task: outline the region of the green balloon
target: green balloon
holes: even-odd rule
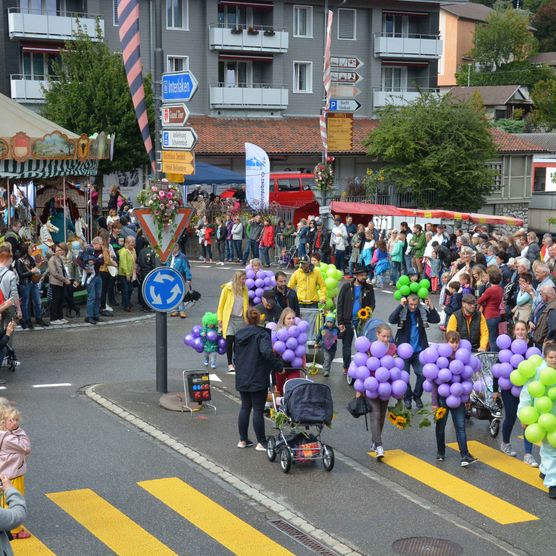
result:
[[[541,370],[539,379],[542,384],[546,386],[551,386],[556,384],[556,370],[550,367],[546,367]]]
[[[427,279],[422,279],[419,283],[419,288],[426,288],[427,290],[431,288],[430,287],[431,285],[429,280]]]
[[[416,293],[419,289],[419,283],[417,282],[411,282],[409,286],[412,293]]]
[[[541,381],[534,381],[530,382],[527,387],[527,389],[532,398],[538,398],[545,395],[545,387],[539,382]]]
[[[319,268],[322,273],[326,273],[329,265],[325,263],[321,263]]]
[[[545,413],[539,416],[538,424],[547,432],[551,432],[556,431],[556,416],[551,413]]]
[[[399,277],[399,282],[402,286],[405,285],[409,285],[410,281],[410,279],[407,275],[403,275]]]
[[[399,279],[396,283],[396,288],[399,290],[404,284],[401,283]]]
[[[327,270],[333,269],[331,270],[336,270],[336,266],[333,264],[328,264]]]
[[[534,407],[530,406],[525,406],[518,411],[518,417],[521,423],[525,425],[531,425],[537,422],[539,417],[538,411]]]
[[[400,301],[402,297],[402,294],[400,290],[398,290],[394,292],[394,298],[396,301]]]
[[[549,388],[547,392],[547,395],[552,401],[556,401],[556,386],[552,386],[554,387]]]
[[[417,292],[418,297],[422,299],[426,299],[427,298],[429,293],[428,289],[424,288],[419,288],[419,289]]]
[[[408,296],[411,292],[410,288],[408,285],[404,285],[400,288],[399,292],[400,290],[402,297],[404,297]]]
[[[329,276],[325,279],[325,283],[326,287],[328,290],[332,290],[336,288],[337,284],[337,280],[334,278]]]
[[[535,368],[535,371],[543,362],[543,360],[541,356],[539,355],[532,355],[528,360]]]
[[[335,272],[334,276],[338,281],[342,279],[343,277],[343,272],[337,269]]]
[[[326,300],[325,304],[326,308],[330,309],[334,307],[334,303],[332,299],[328,297]]]
[[[514,369],[511,373],[510,376],[510,380],[513,385],[521,387],[522,386],[526,383],[528,379],[522,375],[518,369]]]
[[[329,295],[328,296],[332,298],[336,298],[337,297],[339,293],[339,289],[336,287],[335,289],[331,291],[327,290]]]
[[[556,448],[556,431],[553,431],[548,433],[546,438],[551,447]]]
[[[537,422],[528,426],[525,430],[525,436],[528,441],[535,444],[543,440],[545,436],[545,431]]]
[[[519,364],[517,368],[520,373],[527,379],[532,378],[536,373],[536,366],[529,360],[524,360]]]
[[[549,413],[552,409],[553,405],[553,401],[547,396],[541,396],[534,401],[534,406],[540,414]]]

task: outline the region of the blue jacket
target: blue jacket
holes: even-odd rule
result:
[[[189,263],[187,257],[182,253],[180,253],[175,257],[173,269],[181,273],[184,277],[186,281],[192,281],[192,276]],[[170,266],[172,261],[172,256],[165,265]]]

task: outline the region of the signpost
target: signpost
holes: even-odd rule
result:
[[[161,167],[163,172],[168,173],[173,173],[185,175],[191,175],[195,173],[195,158],[193,152],[185,151],[169,151],[163,150],[161,156]]]
[[[188,120],[190,113],[188,107],[183,103],[176,104],[167,104],[162,106],[161,111],[161,117],[162,127],[167,128],[182,128]]]
[[[191,72],[187,71],[180,72],[164,73],[162,75],[162,102],[187,102],[191,100],[198,88],[198,82]]]
[[[343,113],[330,113],[327,118],[328,134],[328,145],[330,151],[351,151],[353,147],[353,114]]]
[[[355,71],[349,71],[337,69],[331,71],[331,81],[335,83],[357,83],[363,79],[361,75]]]
[[[361,107],[361,103],[354,99],[330,99],[330,105],[329,110],[332,112],[355,112]]]
[[[349,57],[347,56],[331,56],[331,67],[338,68],[352,69],[354,70],[364,65],[364,63],[358,58],[354,56]]]
[[[336,98],[336,97],[343,98],[352,98],[358,96],[362,91],[353,85],[341,84],[333,83],[331,86],[331,95]]]
[[[192,127],[188,127],[178,130],[162,130],[162,150],[176,150],[192,151],[198,141],[198,137],[195,131]]]

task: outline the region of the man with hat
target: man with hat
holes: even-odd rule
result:
[[[462,308],[451,315],[448,321],[446,332],[457,331],[460,335],[461,339],[465,339],[470,342],[474,351],[485,352],[489,341],[489,335],[486,320],[483,314],[478,310],[475,296],[471,294],[465,294],[462,298]]]
[[[358,313],[360,309],[368,307],[374,312],[375,304],[375,296],[373,286],[367,282],[367,273],[364,267],[355,264],[353,271],[354,277],[351,281],[344,284],[339,292],[337,304],[337,318],[339,329],[342,334],[342,353],[344,374],[347,374],[348,368],[351,362],[351,348],[354,335],[354,331],[359,321]]]
[[[324,280],[320,271],[311,265],[309,257],[305,255],[299,259],[300,266],[292,275],[289,280],[288,287],[296,290],[297,297],[301,307],[316,308],[319,302],[324,305],[326,298],[326,286]]]
[[[265,325],[266,323],[271,322],[277,323],[280,317],[282,311],[276,302],[275,292],[272,290],[265,290],[260,303],[254,307],[261,314],[261,324]]]

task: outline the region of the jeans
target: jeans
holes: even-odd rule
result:
[[[415,387],[412,390],[410,383],[408,383],[408,387],[404,399],[407,401],[415,400],[422,397],[423,391],[424,376],[423,375],[423,366],[419,360],[420,352],[415,352],[411,358],[406,360],[405,365],[405,369],[409,374],[411,366],[416,376]]]
[[[120,284],[122,299],[122,308],[124,309],[131,308],[131,299],[133,288],[132,282],[128,280],[126,276],[118,276]]]
[[[36,322],[42,319],[42,314],[40,294],[40,290],[38,285],[30,281],[28,283],[21,286],[22,296],[21,303],[21,307],[24,321],[29,321],[31,318],[30,309],[31,303],[33,306],[33,311]]]
[[[519,398],[517,398],[509,391],[501,391],[501,395],[504,409],[504,420],[502,424],[502,440],[505,444],[510,442],[512,430],[517,419],[517,411],[519,403]],[[531,454],[533,445],[524,436],[524,450],[526,454]]]
[[[264,416],[264,410],[268,389],[254,392],[240,392],[241,402],[241,407],[238,418],[238,426],[240,441],[248,441],[248,429],[251,410],[253,410],[253,427],[257,441],[262,444],[266,443]]]
[[[221,240],[217,241],[217,247],[219,259],[219,262],[224,262],[225,260],[225,249],[226,247],[225,240]]]
[[[101,287],[100,306],[102,310],[106,310],[107,297],[110,303],[115,300],[114,297],[114,285],[116,278],[114,277],[107,271],[105,271],[100,272],[100,277],[102,286]]]
[[[495,318],[487,319],[486,322],[489,334],[489,350],[492,352],[498,352],[499,350],[497,346],[496,341],[498,334],[498,326],[501,321],[501,317],[493,317]]]
[[[396,284],[401,274],[401,267],[402,263],[393,261],[391,261],[390,280],[392,283]]]
[[[300,242],[298,246],[298,251],[299,257],[302,257],[306,255],[307,254],[306,249],[306,243],[302,243]]]
[[[342,346],[343,368],[348,369],[351,362],[351,358],[352,344],[354,336],[354,330],[352,324],[346,324],[344,332],[342,334]]]
[[[270,258],[269,253],[270,247],[260,246],[260,254],[263,265],[268,266],[270,266]]]
[[[406,275],[410,274],[415,273],[415,269],[413,267],[412,260],[412,256],[410,255],[404,255],[404,271]]]
[[[64,290],[64,286],[54,285],[51,284],[51,288],[52,296],[50,303],[50,320],[55,321],[63,319],[63,310]]]
[[[381,435],[383,429],[389,401],[387,400],[373,399],[369,399],[368,402],[371,408],[370,419],[372,442],[377,446],[382,446],[382,441]]]
[[[101,279],[99,275],[97,275],[92,277],[87,285],[87,318],[96,318],[99,316],[102,285]]]
[[[242,247],[243,240],[239,239],[240,240],[233,240],[233,243],[235,250],[237,261],[242,260],[243,256]]]
[[[336,250],[335,253],[335,265],[337,269],[342,271],[343,272],[344,272],[345,264],[345,251],[343,250]]]
[[[246,250],[243,256],[243,264],[247,264],[249,257],[250,251],[252,255],[252,258],[259,258],[259,246],[258,241],[250,239],[249,238]]]
[[[328,250],[323,250],[322,248],[320,249],[321,261],[326,264],[330,264],[330,251]]]
[[[436,431],[437,453],[444,455],[445,453],[445,431],[448,415],[450,412],[456,433],[456,437],[461,457],[465,457],[469,455],[466,436],[465,425],[465,405],[463,404],[454,409],[446,407],[445,399],[439,396],[439,404],[447,409],[445,416],[440,420],[436,421]]]
[[[226,261],[230,261],[229,262],[233,261],[233,240],[231,239],[227,239],[225,244],[226,246]]]

